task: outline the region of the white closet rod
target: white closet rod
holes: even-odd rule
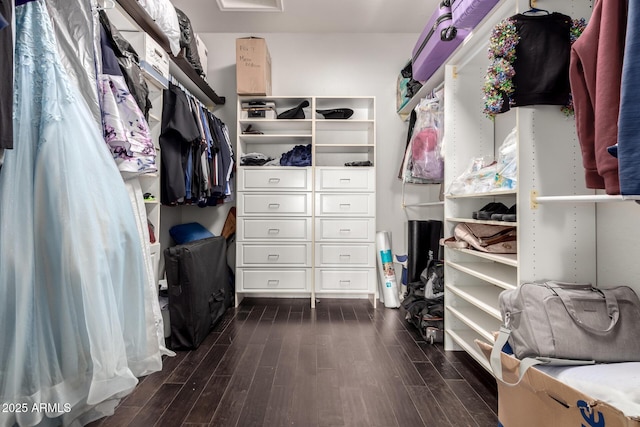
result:
[[[444,205],[444,202],[440,201],[438,202],[428,202],[412,204],[403,204],[403,208],[411,207],[415,207],[434,206],[440,206]]]
[[[578,203],[579,202],[591,203],[596,202],[620,202],[630,200],[640,200],[640,195],[629,196],[615,195],[579,195],[557,196],[538,196],[532,191],[531,200],[532,206],[538,203],[568,202]]]

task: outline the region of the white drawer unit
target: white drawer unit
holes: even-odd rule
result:
[[[261,216],[270,215],[290,215],[309,216],[311,213],[311,193],[273,194],[239,193],[237,203],[238,215],[243,216],[257,215]]]
[[[303,266],[311,266],[311,255],[310,244],[275,244],[265,243],[261,244],[255,243],[239,243],[237,265],[242,266]]]
[[[238,176],[239,190],[250,191],[311,191],[311,173],[309,168],[284,168],[260,167],[251,169],[249,168],[242,169]]]
[[[312,235],[311,218],[298,217],[282,219],[266,218],[250,218],[243,217],[238,220],[237,227],[237,240],[242,241],[252,241],[261,240],[276,241],[293,240],[310,241]]]
[[[375,174],[373,169],[368,167],[353,167],[333,168],[321,167],[316,169],[316,176],[315,187],[316,191],[344,191],[357,192],[355,191],[371,192],[375,191]]]
[[[375,269],[348,270],[321,268],[317,268],[315,282],[316,292],[339,292],[370,291],[375,280]]]
[[[369,241],[373,242],[375,239],[375,220],[371,218],[316,218],[315,239],[321,241]]]
[[[240,291],[260,291],[267,292],[290,291],[309,291],[311,282],[311,268],[283,269],[252,269],[238,268],[236,272],[236,288]]]
[[[316,244],[315,257],[315,265],[321,267],[328,266],[351,267],[375,267],[375,244],[340,244],[320,243]]]
[[[315,213],[319,216],[358,216],[371,217],[375,216],[375,193],[354,193],[350,194],[342,193],[316,193]]]
[[[236,155],[239,160],[255,151],[276,159],[285,154],[292,156],[289,163],[298,163],[306,166],[276,166],[237,165],[236,224],[236,281],[235,304],[239,305],[246,294],[262,297],[309,297],[312,308],[316,305],[316,292],[326,297],[369,298],[375,306],[378,295],[375,248],[376,220],[376,162],[375,97],[365,96],[342,97],[322,96],[239,96],[237,100]],[[255,117],[246,113],[247,103],[260,103],[281,113],[306,102],[305,118],[296,120]],[[349,107],[354,113],[349,119],[341,120],[328,119],[315,111]],[[249,126],[257,132],[246,133]]]

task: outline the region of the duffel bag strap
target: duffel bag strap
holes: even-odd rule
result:
[[[560,286],[556,287],[550,286],[560,298],[567,311],[577,325],[590,332],[598,334],[604,334],[610,332],[616,325],[619,319],[619,309],[616,296],[611,291],[598,289],[591,287],[588,291],[603,294],[605,300],[608,317],[610,318],[610,322],[609,326],[603,329],[592,326],[584,322],[576,310],[571,295],[567,291],[565,287]]]
[[[511,330],[501,325],[499,334],[494,344],[490,357],[490,363],[494,376],[503,383],[510,386],[515,386],[519,384],[527,370],[532,366],[547,363],[547,362],[531,358],[526,358],[522,360],[521,359],[518,379],[515,383],[511,383],[504,380],[501,357],[502,350],[507,342],[511,332]]]
[[[547,357],[540,357],[532,358],[528,357],[520,360],[519,372],[517,381],[513,383],[508,382],[504,380],[501,357],[502,349],[508,341],[511,330],[501,325],[499,334],[492,349],[490,357],[490,362],[491,368],[496,379],[509,386],[516,386],[521,382],[527,370],[531,367],[537,365],[562,365],[566,366],[573,365],[588,365],[595,364],[594,360],[582,360],[562,359]]]

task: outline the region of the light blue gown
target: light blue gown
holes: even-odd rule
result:
[[[137,383],[136,376],[162,369],[159,354],[152,354],[146,332],[144,298],[146,272],[133,210],[120,174],[87,106],[67,77],[60,63],[49,16],[42,0],[16,7],[16,35],[14,121],[15,149],[7,151],[0,175],[0,402],[12,403],[20,411],[0,412],[0,426],[27,425],[82,425],[113,410],[118,398],[130,392]]]

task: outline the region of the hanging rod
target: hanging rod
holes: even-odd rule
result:
[[[410,204],[403,204],[402,206],[403,208],[412,207],[416,207],[433,206],[437,206],[444,205],[444,203],[443,201],[439,201],[437,202],[429,202]]]
[[[533,190],[530,195],[530,203],[532,209],[537,209],[539,203],[569,202],[570,203],[591,203],[614,202],[621,202],[631,200],[640,200],[640,195],[627,196],[619,195],[578,195],[556,196],[538,196],[537,191]]]

